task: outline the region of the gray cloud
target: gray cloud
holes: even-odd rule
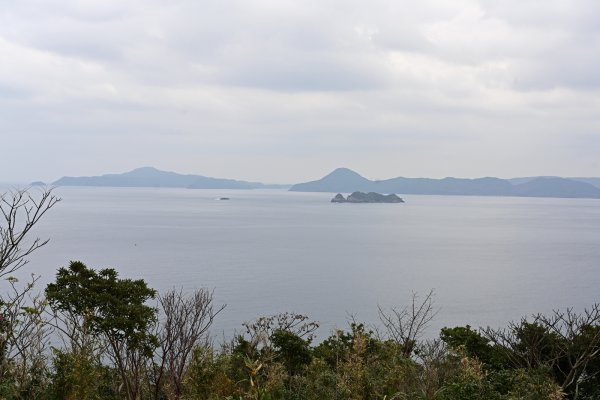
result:
[[[13,150],[2,158],[0,181],[55,179],[64,174],[89,174],[126,170],[143,164],[181,171],[266,181],[293,181],[316,177],[341,164],[383,179],[390,170],[410,176],[557,175],[598,175],[599,161],[590,156],[600,137],[600,77],[600,4],[593,0],[551,1],[429,0],[420,2],[376,0],[367,3],[354,0],[302,1],[91,0],[84,2],[57,0],[21,0],[17,2],[0,1],[0,132],[4,146]]]

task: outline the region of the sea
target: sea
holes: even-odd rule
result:
[[[600,301],[600,200],[578,199],[404,195],[405,204],[331,204],[334,193],[300,193],[281,190],[211,190],[156,188],[59,187],[54,192],[63,200],[45,215],[30,236],[50,239],[49,243],[30,256],[30,261],[19,273],[23,280],[32,273],[40,277],[37,283],[40,292],[54,278],[57,269],[76,259],[93,268],[115,268],[123,278],[143,279],[160,293],[173,288],[189,292],[201,287],[214,291],[215,306],[227,305],[212,327],[213,337],[227,338],[242,330],[242,322],[282,312],[301,313],[320,323],[318,338],[325,338],[336,329],[346,329],[352,319],[378,327],[378,309],[391,310],[409,306],[414,296],[421,300],[432,290],[436,315],[424,335],[433,338],[443,326],[501,327],[534,314],[569,308],[580,311]]]

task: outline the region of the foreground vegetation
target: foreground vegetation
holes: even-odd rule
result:
[[[352,320],[347,329],[335,331],[318,344],[314,339],[319,325],[304,315],[289,313],[263,317],[242,325],[243,330],[230,341],[217,345],[209,336],[209,329],[223,307],[214,304],[212,292],[202,288],[188,294],[177,290],[159,294],[142,280],[122,279],[114,269],[95,270],[78,261],[59,269],[53,282],[37,295],[35,280],[22,284],[10,275],[26,265],[26,257],[46,242],[36,239],[24,245],[29,231],[58,200],[47,191],[33,197],[24,191],[3,195],[0,207],[4,220],[0,228],[0,277],[6,280],[5,289],[0,292],[0,399],[236,399],[441,399],[600,399],[600,307],[595,305],[581,313],[557,311],[550,315],[538,315],[510,324],[504,329],[473,329],[468,326],[442,329],[437,339],[423,340],[423,333],[436,313],[432,292],[419,298],[415,293],[405,308],[379,309],[380,324],[373,328]]]

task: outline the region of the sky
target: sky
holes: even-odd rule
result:
[[[348,167],[373,180],[395,177],[509,177],[543,175],[574,176],[600,176],[600,1],[596,0],[297,0],[0,0],[0,182],[54,181],[64,175],[77,176],[124,172],[144,165],[182,173],[276,183],[293,183],[316,179],[338,167]]]

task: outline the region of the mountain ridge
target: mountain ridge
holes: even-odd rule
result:
[[[515,178],[513,183],[508,179],[504,179],[492,177],[474,178],[459,178],[447,177],[442,179],[397,177],[383,180],[370,180],[348,168],[338,168],[321,179],[294,185],[288,190],[303,192],[351,192],[355,191],[428,195],[461,195],[494,196],[537,197],[564,198],[600,198],[600,188],[581,179],[593,180],[595,178],[583,178],[575,179],[556,177]]]
[[[492,177],[472,178],[460,178],[448,177],[440,179],[398,177],[380,180],[371,180],[348,168],[337,168],[320,179],[293,185],[265,184],[240,180],[210,177],[193,174],[180,174],[175,172],[159,170],[153,167],[145,166],[122,173],[116,173],[93,176],[65,176],[53,182],[54,186],[144,187],[184,188],[209,189],[262,189],[271,188],[282,189],[289,188],[290,191],[311,192],[350,193],[357,191],[385,193],[449,195],[504,196],[531,197],[586,198],[600,198],[600,178],[565,178],[550,176],[529,177],[506,179]]]
[[[190,174],[181,174],[169,171],[163,171],[153,167],[146,167],[135,168],[130,171],[118,174],[107,174],[96,176],[85,176],[75,177],[65,176],[52,183],[52,185],[59,186],[90,186],[113,187],[151,187],[174,188],[209,189],[253,189],[276,188],[288,188],[290,185],[265,184],[257,182],[251,182],[240,180],[208,177],[200,175]]]

